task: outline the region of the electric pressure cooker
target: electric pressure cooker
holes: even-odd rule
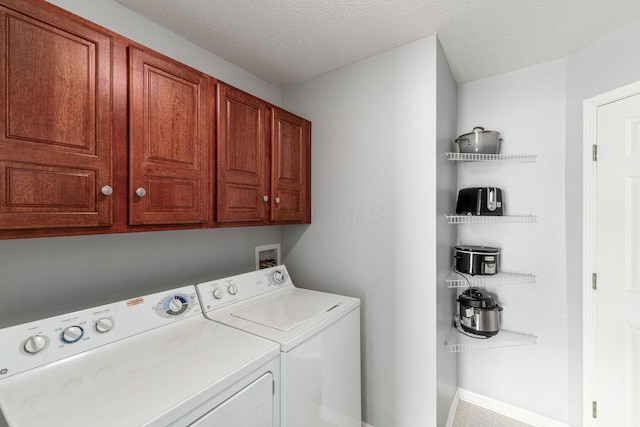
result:
[[[464,292],[458,297],[460,324],[463,330],[470,333],[486,337],[490,337],[496,335],[499,331],[499,325],[500,321],[499,314],[503,309],[498,304],[493,302],[493,297],[487,293],[482,292],[476,288],[470,288]]]

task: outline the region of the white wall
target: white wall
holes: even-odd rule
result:
[[[434,35],[341,68],[288,89],[283,94],[283,105],[313,120],[312,159],[313,222],[311,226],[288,227],[283,231],[284,259],[298,285],[358,297],[362,299],[363,419],[376,427],[435,425],[437,404],[436,333],[436,291],[439,273],[436,266],[437,187],[436,159],[443,151],[436,137],[437,40]],[[455,88],[444,75],[442,110],[449,114],[444,123],[454,123]],[[444,125],[439,136],[451,139],[453,127]]]
[[[253,228],[178,231],[0,241],[0,327],[171,288],[195,282],[199,278],[221,277],[254,269],[254,247],[281,241],[281,227],[255,227]],[[52,2],[90,20],[263,98],[278,105],[282,99],[280,90],[233,65],[205,51],[110,0],[77,1],[73,0],[56,0]]]
[[[474,126],[500,131],[504,139],[501,152],[505,154],[537,154],[537,163],[523,164],[468,163],[458,165],[458,187],[493,186],[502,188],[506,214],[532,214],[537,216],[536,224],[472,224],[459,226],[458,239],[461,244],[500,247],[502,271],[536,274],[536,284],[486,288],[496,296],[504,310],[501,315],[503,328],[539,336],[536,345],[464,352],[459,357],[459,385],[463,388],[561,422],[567,422],[568,383],[568,341],[565,236],[565,194],[564,187],[566,60],[562,59],[462,85],[458,89],[458,130],[460,134],[470,132]]]
[[[434,283],[436,288],[437,328],[437,338],[434,344],[437,352],[436,366],[437,370],[437,427],[446,425],[452,400],[457,390],[458,380],[458,354],[451,354],[447,347],[443,345],[449,332],[453,318],[457,310],[455,301],[456,291],[445,286],[444,279],[451,266],[451,247],[456,243],[457,233],[456,227],[444,224],[444,216],[450,212],[455,203],[457,183],[457,167],[442,154],[452,150],[452,135],[456,136],[457,114],[457,88],[450,71],[444,52],[438,42],[437,61],[437,144],[435,152],[436,166],[436,222],[431,226],[435,227],[437,239],[436,249],[437,271]]]
[[[566,182],[567,266],[569,338],[568,345],[570,363],[569,370],[569,403],[570,425],[582,425],[582,292],[583,288],[582,269],[582,218],[583,214],[582,205],[582,167],[583,125],[582,116],[583,100],[640,80],[640,57],[637,53],[637,48],[640,43],[640,21],[639,21],[585,48],[568,58],[567,87],[567,111]]]

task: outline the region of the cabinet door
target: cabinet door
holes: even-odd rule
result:
[[[217,222],[259,222],[267,219],[270,202],[269,181],[268,125],[266,119],[268,109],[265,102],[244,92],[222,83],[218,83],[217,136]]]
[[[272,142],[272,193],[274,200],[271,216],[272,221],[279,221],[310,223],[311,219],[310,206],[310,150],[311,126],[310,122],[278,108],[274,108],[273,113]]]
[[[176,224],[201,223],[207,221],[208,190],[208,151],[210,122],[209,111],[209,80],[204,74],[164,57],[147,52],[131,46],[129,50],[130,72],[130,217],[130,224]]]
[[[0,6],[0,31],[2,35],[0,46],[0,73],[3,95],[0,99],[0,229],[17,229],[108,226],[112,223],[112,199],[99,191],[103,186],[112,185],[111,156],[111,45],[110,38],[63,15],[42,9],[26,1],[3,1],[12,9]]]

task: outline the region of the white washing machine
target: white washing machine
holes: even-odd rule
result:
[[[279,423],[280,354],[279,346],[270,341],[205,319],[194,286],[189,286],[10,327],[0,330],[0,426],[21,427],[55,427],[172,426],[277,427]]]
[[[282,427],[361,427],[360,341],[360,299],[297,288],[294,285],[285,266],[282,265],[200,284],[196,286],[206,316],[210,319],[276,342],[280,345],[282,382],[281,409]]]

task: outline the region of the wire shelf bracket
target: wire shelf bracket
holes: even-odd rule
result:
[[[471,350],[475,350],[515,346],[535,344],[537,339],[535,335],[523,333],[502,329],[496,335],[487,338],[481,337],[474,337],[462,332],[453,325],[445,341],[445,343],[451,353]]]
[[[535,283],[536,279],[536,275],[530,274],[500,272],[494,275],[478,275],[474,276],[454,271],[450,271],[445,280],[448,288],[478,287],[527,284]]]
[[[451,214],[446,216],[447,223],[452,224],[466,224],[489,223],[534,223],[537,221],[537,217],[533,215],[519,215],[499,216],[477,215],[459,215]]]
[[[465,153],[446,152],[445,154],[448,160],[452,161],[471,162],[489,162],[493,161],[504,162],[527,163],[536,162],[537,155],[533,154],[521,155],[497,154],[466,153]]]

